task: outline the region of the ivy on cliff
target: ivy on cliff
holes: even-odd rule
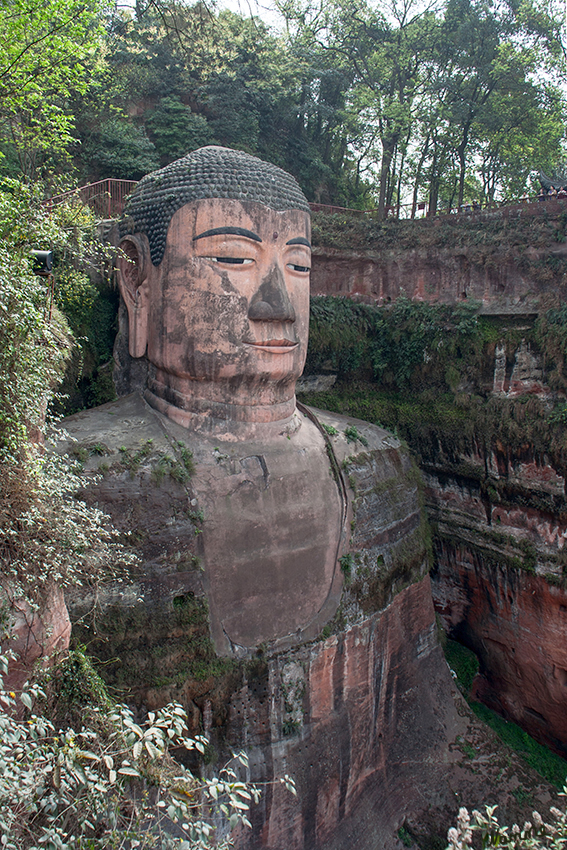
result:
[[[522,457],[528,461],[550,455],[558,470],[567,469],[567,409],[563,394],[567,386],[567,309],[557,306],[541,313],[532,327],[520,321],[478,315],[479,306],[469,303],[453,306],[415,302],[403,297],[391,306],[379,307],[357,304],[348,299],[319,296],[312,299],[310,343],[305,373],[324,371],[337,373],[337,384],[328,392],[302,396],[303,400],[319,407],[356,416],[391,429],[407,440],[422,462],[434,462],[441,452],[455,467],[462,466],[462,455],[492,453]],[[544,379],[559,392],[545,400],[531,394],[515,398],[493,395],[495,345],[501,344],[509,362],[522,339],[544,358]],[[478,477],[483,471],[467,470]]]
[[[306,367],[307,373],[325,369],[337,372],[340,378],[356,378],[380,382],[381,388],[400,392],[415,384],[447,389],[454,381],[452,372],[447,372],[448,366],[479,356],[486,329],[477,316],[478,305],[471,302],[457,308],[412,301],[403,295],[391,307],[379,308],[353,302],[349,299],[315,296],[311,303],[310,341]]]
[[[17,462],[25,450],[28,434],[40,428],[50,396],[62,374],[71,343],[70,333],[65,321],[51,303],[49,288],[45,280],[33,274],[31,249],[49,249],[61,235],[56,223],[43,206],[34,190],[16,181],[3,180],[0,187],[0,459],[4,462]]]

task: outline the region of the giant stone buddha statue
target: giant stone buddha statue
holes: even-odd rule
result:
[[[376,426],[296,404],[295,386],[305,361],[308,334],[310,235],[309,207],[295,180],[282,170],[241,152],[207,146],[144,178],[132,196],[122,223],[118,275],[127,318],[116,357],[123,375],[136,372],[132,364],[145,364],[143,385],[114,402],[68,417],[60,450],[73,452],[83,463],[81,497],[105,510],[139,557],[128,573],[102,584],[66,590],[75,637],[103,662],[104,678],[130,702],[151,710],[174,698],[187,709],[191,732],[204,732],[219,753],[246,747],[253,781],[268,782],[287,772],[297,777],[297,799],[275,785],[251,813],[253,829],[239,840],[238,847],[298,850],[381,847],[393,850],[410,800],[430,798],[423,789],[446,787],[446,722],[451,727],[448,672],[437,643],[415,469],[407,451],[395,437]],[[126,335],[131,359],[124,360]]]
[[[128,315],[130,357],[148,359],[148,376],[143,398],[121,400],[113,408],[112,426],[127,420],[136,404],[136,419],[158,424],[174,449],[183,443],[193,452],[196,469],[188,493],[203,518],[197,549],[210,613],[211,633],[217,653],[240,655],[267,641],[286,646],[315,636],[337,609],[342,582],[338,561],[344,545],[348,508],[340,472],[332,469],[325,431],[312,413],[296,405],[295,384],[304,367],[308,339],[310,247],[309,205],[294,178],[279,168],[240,151],[211,146],[196,151],[143,179],[131,197],[122,223],[117,277]],[[66,420],[72,438],[87,444],[94,426],[88,412]],[[117,447],[98,418],[96,439],[116,455]],[[189,541],[178,540],[181,551]],[[126,439],[122,432],[114,441]]]

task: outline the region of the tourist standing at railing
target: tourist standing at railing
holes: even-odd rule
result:
[[[543,186],[541,186],[537,197],[538,201],[542,201],[546,200],[547,196],[547,194]]]

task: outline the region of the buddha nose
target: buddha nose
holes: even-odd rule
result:
[[[266,321],[295,322],[296,316],[288,294],[283,274],[279,265],[274,264],[253,297],[249,307],[248,314],[249,319],[257,321]]]

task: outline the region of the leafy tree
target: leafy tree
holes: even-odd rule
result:
[[[74,92],[84,93],[88,86],[90,69],[100,42],[102,16],[105,10],[105,0],[13,0],[0,5],[0,124],[3,136],[9,139],[21,172],[28,179],[35,178],[49,151],[61,155],[72,141],[73,117],[67,102]]]
[[[147,128],[159,156],[161,166],[165,165],[193,150],[205,145],[210,144],[213,140],[212,131],[203,115],[193,114],[190,107],[184,105],[179,97],[171,95],[163,98],[149,116],[146,123]]]
[[[155,147],[146,134],[145,128],[118,116],[113,116],[107,120],[84,141],[84,154],[89,163],[91,177],[98,179],[110,177],[120,179],[139,180],[147,173],[159,167],[159,162]]]
[[[529,155],[540,156],[538,141],[544,137],[540,130],[544,123],[549,131],[549,113],[543,105],[551,102],[544,94],[552,86],[535,83],[536,68],[544,68],[559,46],[556,21],[541,14],[535,20],[535,7],[531,3],[519,9],[513,2],[494,5],[482,0],[448,0],[441,29],[441,38],[437,40],[435,54],[435,91],[438,99],[436,107],[429,112],[426,133],[432,149],[430,209],[435,212],[439,190],[445,181],[445,203],[449,206],[463,204],[468,171],[475,166],[473,157],[482,157],[483,190],[488,200],[493,199],[504,175],[499,166],[513,139],[527,143],[522,159],[524,166]],[[556,132],[545,139],[547,148],[561,138]],[[454,181],[447,183],[447,172],[454,174]]]

